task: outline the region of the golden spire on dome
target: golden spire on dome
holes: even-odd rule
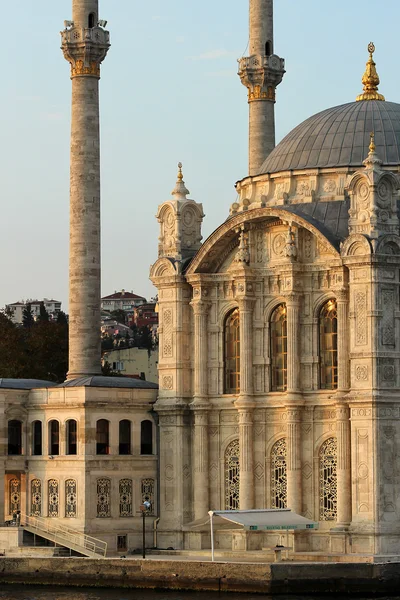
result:
[[[379,76],[376,69],[376,64],[373,59],[373,55],[375,51],[375,45],[371,42],[368,46],[369,55],[370,54],[368,62],[366,64],[366,70],[363,76],[362,81],[364,88],[364,92],[357,97],[356,101],[374,100],[383,101],[385,100],[385,97],[381,94],[378,93],[378,88],[380,81]]]
[[[376,149],[375,140],[375,136],[374,132],[371,132],[370,137],[370,143],[369,150],[372,155],[373,152],[374,154]]]

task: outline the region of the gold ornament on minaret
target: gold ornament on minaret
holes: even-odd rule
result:
[[[370,55],[367,63],[366,64],[366,70],[363,76],[362,81],[364,88],[364,92],[357,97],[355,101],[364,101],[368,100],[385,101],[385,97],[378,92],[378,88],[380,81],[380,79],[376,69],[376,64],[373,59],[373,55],[375,51],[375,46],[371,41],[368,47],[368,51]]]

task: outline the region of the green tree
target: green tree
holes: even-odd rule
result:
[[[67,325],[68,323],[68,318],[66,314],[62,311],[59,311],[57,315],[57,323],[63,325]]]
[[[23,326],[26,328],[31,328],[34,324],[34,319],[32,311],[31,303],[27,303],[23,311]]]
[[[116,309],[118,310],[111,311],[111,317],[117,321],[118,322],[124,324],[126,324],[127,318],[126,312],[121,309]]]
[[[43,301],[40,302],[39,311],[40,311],[39,314],[38,320],[41,322],[48,322],[49,320],[49,315],[46,309]]]

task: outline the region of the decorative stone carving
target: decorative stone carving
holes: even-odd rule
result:
[[[355,294],[355,304],[356,326],[356,345],[365,345],[367,342],[367,321],[366,317],[367,309],[367,297],[365,292],[360,291]]]
[[[357,365],[355,369],[355,374],[357,382],[358,381],[367,381],[368,379],[368,366],[364,365]]]

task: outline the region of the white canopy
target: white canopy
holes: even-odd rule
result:
[[[289,509],[256,509],[254,510],[236,510],[214,511],[209,511],[211,532],[212,560],[214,560],[214,542],[213,521],[214,515],[236,524],[243,526],[247,531],[291,530],[297,530],[318,529],[318,523],[312,521],[296,513]]]
[[[260,530],[287,530],[318,529],[318,523],[312,521],[302,516],[295,513],[289,509],[260,509],[258,510],[236,510],[214,511],[209,511],[210,517],[215,515],[232,522],[241,525],[247,530],[253,531]]]

